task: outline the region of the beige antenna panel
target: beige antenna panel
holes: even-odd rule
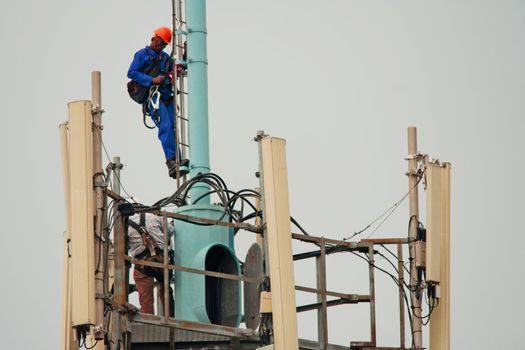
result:
[[[430,320],[429,343],[431,350],[450,350],[450,170],[451,168],[449,162],[442,165],[436,164],[430,164],[426,170],[427,192],[427,280],[438,283],[437,289],[438,291],[439,303],[432,312],[432,316]]]
[[[449,202],[449,187],[448,185],[450,173],[450,165],[446,164],[442,166],[438,164],[429,164],[425,173],[427,189],[426,192],[426,227],[427,231],[426,254],[426,277],[428,281],[439,283],[442,278],[442,262],[444,251],[444,237],[449,234],[448,220]]]
[[[68,226],[72,229],[70,233],[71,241],[71,286],[72,290],[71,311],[71,322],[73,327],[95,324],[94,247],[94,213],[93,190],[93,156],[91,114],[91,101],[76,101],[69,103],[68,137],[69,159],[69,184],[70,222]]]
[[[265,199],[264,203],[265,219],[269,261],[271,286],[271,299],[274,333],[274,346],[276,350],[291,350],[298,349],[297,321],[295,293],[294,270],[292,255],[292,246],[287,172],[285,150],[285,140],[273,137],[265,137],[261,141],[263,187]],[[262,300],[267,300],[263,295]]]

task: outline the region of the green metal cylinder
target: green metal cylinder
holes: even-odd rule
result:
[[[241,318],[240,309],[241,297],[239,281],[228,280],[186,272],[176,271],[175,276],[175,317],[179,319],[238,327]],[[198,269],[240,275],[240,265],[233,250],[233,230],[227,227],[214,225],[204,226],[177,220],[175,224],[175,264],[180,266]],[[224,215],[223,207],[205,204],[182,207],[175,211],[182,214],[201,217],[210,219],[227,221],[229,217]]]

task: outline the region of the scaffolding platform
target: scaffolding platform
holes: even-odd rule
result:
[[[131,335],[131,350],[171,350],[175,349],[188,350],[256,350],[262,346],[258,337],[254,336],[243,338],[234,338],[201,332],[182,329],[175,329],[158,325],[134,322],[131,324],[132,330]],[[317,350],[321,348],[319,342],[303,339],[299,339],[299,348],[302,350]],[[328,344],[328,350],[350,350],[350,347],[341,346],[341,345]],[[170,344],[170,337],[176,340]],[[170,330],[174,331],[170,335]]]

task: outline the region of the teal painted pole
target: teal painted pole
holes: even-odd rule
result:
[[[208,105],[207,49],[206,4],[205,0],[188,0],[186,3],[186,16],[188,32],[187,37],[188,85],[189,142],[190,142],[189,152],[190,158],[190,177],[193,177],[199,173],[210,173],[209,146]],[[203,183],[198,183],[190,189],[190,198],[193,200],[205,194],[210,190],[209,186]],[[199,204],[210,204],[210,197],[208,196],[198,201]]]
[[[206,11],[205,0],[186,0],[188,86],[188,114],[190,170],[190,177],[194,177],[199,173],[210,173],[208,111],[207,46]],[[223,280],[209,276],[204,276],[175,270],[175,314],[177,319],[207,323],[220,324],[237,328],[241,319],[241,285],[239,281]],[[201,226],[177,220],[175,226],[175,264],[185,267],[240,275],[240,266],[234,251],[234,231],[224,226]],[[229,217],[224,215],[224,208],[210,204],[210,196],[203,197],[196,204],[194,200],[210,192],[210,186],[203,183],[198,183],[190,188],[190,204],[177,208],[174,212],[217,220],[228,221]]]

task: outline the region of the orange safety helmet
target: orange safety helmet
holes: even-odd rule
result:
[[[166,27],[159,27],[154,30],[154,35],[160,37],[166,44],[170,44],[171,42],[172,36],[172,32],[170,28]]]

